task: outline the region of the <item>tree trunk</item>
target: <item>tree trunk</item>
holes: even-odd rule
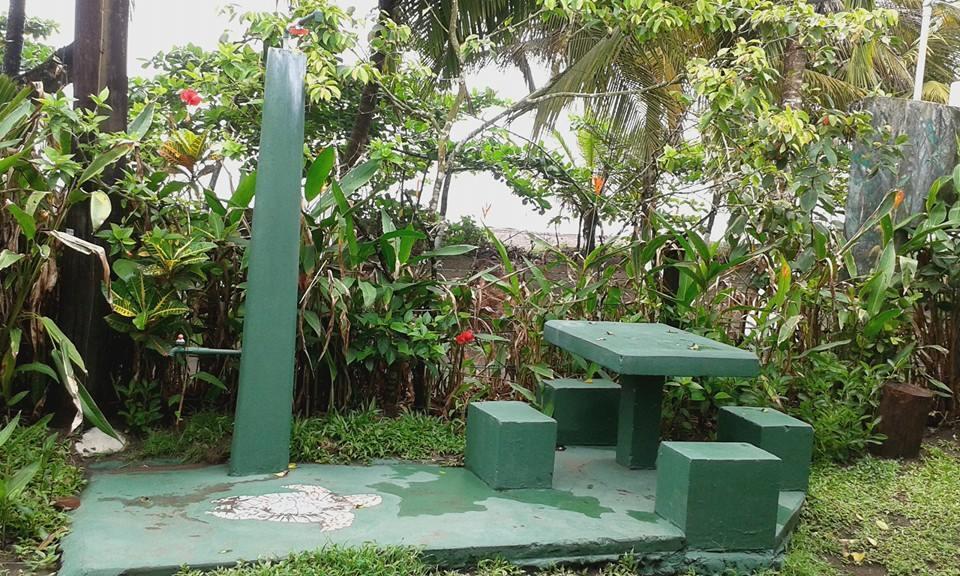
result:
[[[91,108],[91,97],[106,87],[110,90],[109,102],[112,109],[103,126],[106,131],[125,131],[127,123],[127,99],[126,42],[130,0],[76,0],[76,32],[73,59],[74,94],[77,108]],[[99,263],[89,257],[67,250],[62,253],[61,265],[59,325],[76,346],[87,367],[86,386],[96,399],[113,400],[112,395],[106,395],[111,378],[126,366],[126,356],[118,352],[126,343],[106,325],[103,319],[110,311],[101,293]],[[76,237],[96,242],[91,225],[88,201],[74,206],[66,218],[66,226]],[[115,199],[113,217],[117,216],[120,202]],[[121,169],[118,163],[109,172],[119,174]]]
[[[379,83],[371,81],[364,86],[351,134],[350,139],[344,152],[340,170],[342,174],[355,165],[366,149],[379,98]],[[397,0],[379,0],[379,14],[380,24],[383,25],[385,20],[394,18]],[[373,65],[379,72],[383,72],[387,54],[378,50],[371,58]]]
[[[17,76],[20,71],[21,60],[24,38],[25,14],[25,0],[10,0],[6,28],[3,73],[12,78]]]
[[[783,76],[780,101],[782,106],[798,109],[802,106],[802,100],[803,78],[807,62],[807,57],[804,47],[792,37],[787,42],[784,52],[783,61]]]
[[[887,458],[916,458],[919,453],[929,413],[935,396],[931,391],[914,385],[899,383],[892,383],[885,385],[879,411],[880,419],[879,432],[886,436],[886,440],[873,450],[877,455]]]

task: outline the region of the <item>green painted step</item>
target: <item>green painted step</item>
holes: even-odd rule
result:
[[[662,442],[657,463],[656,513],[684,531],[688,548],[695,550],[716,550],[735,551],[772,549],[775,543],[778,514],[780,458],[748,443],[706,442]]]
[[[467,411],[465,466],[494,489],[550,488],[552,484],[557,433],[557,422],[523,402],[510,401],[472,402]]]
[[[580,445],[611,446],[617,444],[617,426],[621,390],[619,385],[609,380],[597,379],[588,382],[576,379],[560,379],[545,382],[542,391],[541,403],[545,412],[557,421],[557,442],[562,445]]]
[[[782,461],[780,485],[780,490],[807,491],[813,447],[814,430],[809,424],[770,408],[748,407],[724,407],[720,410],[717,437],[718,441],[731,442],[747,442],[779,457]]]

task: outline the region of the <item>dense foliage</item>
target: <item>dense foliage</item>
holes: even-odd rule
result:
[[[647,122],[698,122],[695,136],[667,137],[613,129],[616,112],[592,97],[577,123],[577,152],[558,135],[551,142],[523,140],[495,122],[459,141],[447,141],[451,122],[492,109],[495,120],[556,103],[573,84],[556,80],[517,103],[502,102],[488,91],[461,94],[465,86],[444,85],[420,60],[398,56],[420,40],[405,24],[388,22],[373,37],[371,49],[394,55],[385,66],[343,64],[344,52],[358,47],[351,15],[322,0],[295,2],[291,13],[235,14],[246,32],[212,52],[185,46],[154,58],[157,74],[132,85],[134,121],[126,134],[98,134],[96,112],[74,114],[67,99],[9,94],[10,126],[25,138],[8,142],[9,183],[21,179],[4,215],[4,284],[17,290],[6,298],[4,398],[9,406],[35,407],[46,397],[45,379],[70,380],[69,349],[41,319],[56,281],[52,252],[64,238],[62,219],[74,202],[89,200],[112,273],[103,288],[113,310],[106,322],[133,342],[128,368],[116,374],[116,397],[100,394],[133,432],[145,430],[200,407],[229,407],[235,392],[236,361],[226,356],[178,365],[166,353],[180,333],[190,344],[238,349],[243,317],[244,279],[263,80],[262,46],[295,43],[310,61],[302,246],[301,317],[297,409],[304,414],[377,400],[388,412],[407,404],[451,414],[471,398],[532,392],[544,377],[593,369],[544,346],[539,334],[543,321],[561,317],[662,321],[754,349],[767,367],[759,381],[673,381],[668,426],[678,433],[704,435],[714,406],[729,402],[774,403],[817,423],[821,452],[840,457],[859,452],[870,439],[877,388],[888,379],[908,378],[950,393],[943,354],[911,317],[948,303],[954,287],[949,273],[956,216],[949,204],[932,194],[927,217],[906,217],[893,193],[867,226],[886,231],[875,268],[853,270],[848,239],[839,231],[852,145],[874,139],[892,166],[901,144],[874,132],[867,115],[837,110],[832,94],[810,85],[801,109],[784,104],[780,55],[772,48],[788,28],[808,50],[808,70],[829,75],[849,64],[850,53],[825,47],[842,37],[847,48],[889,41],[899,22],[894,11],[857,8],[819,16],[804,3],[780,6],[755,1],[679,4],[658,10],[610,1],[580,5],[548,2],[532,9],[528,31],[502,21],[503,38],[463,37],[464,67],[495,59],[503,50],[554,34],[557,18],[659,49],[693,35],[731,35],[652,85],[624,88],[642,99],[659,90],[660,108],[649,107]],[[527,255],[512,254],[493,236],[466,222],[447,230],[424,204],[433,161],[443,156],[433,183],[461,170],[491,171],[535,207],[566,206],[583,227],[579,256],[544,246]],[[349,171],[337,167],[337,144],[349,138],[351,115],[366,84],[377,83],[381,94],[364,161]],[[467,243],[442,246],[444,234],[492,247],[497,259],[459,281],[439,276],[438,257],[470,252]],[[597,245],[594,230],[603,222],[625,222],[628,235]],[[573,67],[597,63],[572,51],[551,57]],[[117,178],[91,183],[123,155]],[[730,221],[718,240],[714,224],[721,208]],[[470,328],[478,338],[457,343],[454,336]],[[224,184],[238,164],[243,172],[231,187]],[[52,341],[52,357],[40,336],[45,328]],[[309,32],[291,37],[292,21]]]
[[[664,432],[675,437],[709,437],[717,406],[731,403],[774,405],[815,424],[818,455],[843,461],[873,443],[879,387],[897,379],[929,387],[939,393],[938,416],[956,416],[957,375],[950,349],[958,337],[956,265],[960,210],[952,201],[960,171],[936,182],[921,213],[906,213],[903,191],[892,191],[852,238],[841,230],[853,148],[865,144],[882,170],[894,169],[905,144],[846,104],[864,96],[907,91],[902,62],[913,60],[914,22],[899,4],[852,3],[819,10],[804,1],[726,0],[668,3],[627,0],[504,2],[488,11],[475,1],[448,15],[446,3],[412,2],[379,17],[365,47],[358,37],[360,23],[330,0],[295,0],[287,12],[233,14],[243,33],[210,51],[189,45],[153,58],[154,76],[131,81],[131,123],[125,132],[105,133],[106,93],[82,111],[67,97],[0,80],[0,164],[4,205],[0,213],[0,391],[6,415],[32,421],[59,406],[59,396],[94,424],[109,430],[109,418],[136,435],[203,411],[228,413],[234,404],[238,364],[234,355],[175,361],[168,352],[181,335],[188,345],[240,349],[266,47],[287,45],[305,52],[308,62],[295,411],[305,418],[328,412],[327,420],[302,420],[295,453],[308,460],[368,459],[380,455],[346,448],[334,457],[316,445],[347,433],[334,411],[374,404],[390,415],[409,408],[455,419],[472,398],[534,397],[541,382],[556,375],[594,376],[599,368],[545,345],[543,323],[553,318],[663,322],[755,351],[765,367],[758,379],[677,379],[670,382]],[[474,220],[445,223],[449,197],[474,192],[457,188],[457,173],[490,172],[535,211],[559,207],[580,226],[576,251],[532,239],[533,250],[515,251]],[[80,251],[101,278],[107,323],[119,341],[110,384],[88,394],[84,360],[57,325],[64,251]],[[553,69],[551,80],[514,103],[467,84],[472,70],[495,63],[528,72],[532,62]],[[931,45],[928,98],[943,100],[945,82],[956,74],[957,8],[940,5],[941,29]],[[75,237],[66,222],[78,210],[89,211],[97,242]],[[206,445],[188,426],[154,445],[157,454],[183,444]],[[879,238],[871,262],[856,264],[852,248],[866,235]],[[421,429],[409,420],[380,440],[402,444]],[[563,109],[571,110],[576,143],[552,130]],[[509,122],[535,112],[535,134],[516,134]],[[454,432],[436,439],[438,455],[457,452]],[[214,433],[208,444],[220,458],[223,433]],[[51,53],[39,44],[28,49],[29,59]],[[230,419],[214,415],[214,428],[227,429]],[[36,41],[52,26],[37,21]],[[370,60],[349,57],[367,48]]]

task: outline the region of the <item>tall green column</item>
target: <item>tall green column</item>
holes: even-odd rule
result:
[[[665,380],[664,376],[645,376],[621,375],[620,381],[621,391],[619,410],[618,433],[616,459],[619,464],[633,469],[652,469],[656,467],[657,454],[660,442],[660,431],[661,409]]]
[[[282,471],[288,467],[294,381],[300,232],[301,185],[304,135],[304,84],[306,60],[302,54],[272,48],[268,51],[259,161],[257,177],[252,237],[249,249],[249,264],[238,396],[230,468],[232,475],[245,475]]]

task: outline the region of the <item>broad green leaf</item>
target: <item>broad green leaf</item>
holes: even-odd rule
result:
[[[476,246],[460,244],[462,245],[448,245],[435,250],[422,253],[415,258],[417,260],[421,260],[436,257],[442,257],[457,256],[469,253],[477,249]]]
[[[53,320],[48,317],[42,316],[41,321],[48,335],[56,346],[64,350],[69,360],[83,372],[85,373],[86,369],[82,358],[77,349],[70,339],[62,332]]]
[[[304,190],[305,197],[308,202],[313,200],[318,197],[323,190],[329,178],[333,168],[335,160],[335,151],[333,147],[328,147],[321,151],[311,165],[307,173]]]
[[[37,473],[39,471],[41,462],[36,461],[19,470],[8,480],[5,498],[9,501],[17,499]]]
[[[30,114],[33,108],[31,102],[27,100],[24,100],[11,112],[0,121],[0,140],[5,139],[14,126]]]
[[[869,320],[865,326],[863,332],[863,336],[868,339],[874,339],[884,328],[886,323],[898,317],[903,312],[899,309],[893,308],[881,312]]]
[[[137,117],[131,123],[128,129],[128,134],[131,139],[138,141],[142,139],[149,130],[152,124],[155,110],[155,103],[150,101],[143,109]]]
[[[831,349],[849,344],[851,340],[847,339],[838,341],[821,344],[817,346],[808,349],[802,354],[798,357],[804,357],[809,354],[831,350]]]
[[[361,291],[363,300],[363,307],[368,308],[374,304],[377,295],[377,291],[375,287],[366,281],[359,281],[359,287]]]
[[[110,436],[118,440],[120,439],[118,434],[103,414],[81,382],[77,381],[80,402],[82,406],[84,416],[96,427]]]
[[[0,251],[0,271],[14,264],[23,258],[25,256],[22,254],[16,253],[6,249]]]
[[[0,174],[4,173],[17,163],[21,158],[24,155],[25,151],[20,151],[20,152],[4,158],[0,161]]]
[[[247,208],[254,197],[256,188],[257,172],[254,171],[242,177],[236,189],[230,198],[229,203],[232,207],[241,208]]]
[[[134,261],[123,259],[118,259],[113,264],[113,270],[117,277],[125,281],[129,281],[136,275],[139,270],[139,265]]]
[[[802,319],[802,315],[793,315],[784,322],[779,331],[777,344],[780,345],[792,337],[799,323]]]
[[[116,145],[108,151],[94,158],[84,171],[74,185],[79,186],[100,174],[108,166],[113,163],[126,154],[132,149],[133,144],[125,143]]]
[[[200,380],[206,382],[223,391],[226,392],[227,388],[223,381],[214,375],[208,372],[204,371],[198,371],[194,376],[195,379]]]
[[[45,363],[37,362],[33,362],[16,367],[16,373],[33,372],[43,374],[55,381],[59,383],[60,379],[55,370]]]
[[[800,197],[800,206],[803,211],[809,213],[816,207],[819,196],[818,191],[814,188],[810,188]]]
[[[15,430],[18,424],[20,417],[20,413],[17,413],[10,421],[0,432],[0,447],[2,447],[8,440],[11,436]]]
[[[392,231],[384,234],[379,238],[383,241],[393,240],[399,238],[411,238],[415,240],[422,240],[427,238],[425,234],[421,232],[408,227],[403,229]]]
[[[112,211],[112,206],[111,201],[108,195],[101,191],[94,191],[90,196],[90,211],[91,225],[94,232],[98,230],[107,219]]]
[[[303,319],[313,330],[317,337],[323,339],[324,337],[324,332],[318,315],[313,310],[303,310]]]
[[[37,229],[34,217],[29,214],[16,205],[8,201],[6,207],[20,226],[23,233],[27,238],[27,239],[32,241],[36,234]]]
[[[35,191],[29,196],[27,201],[25,205],[25,210],[29,215],[34,215],[38,206],[40,202],[50,192],[42,191]]]
[[[345,196],[349,197],[357,190],[369,182],[379,169],[380,165],[380,160],[369,160],[354,168],[343,177],[340,182],[340,186]]]

